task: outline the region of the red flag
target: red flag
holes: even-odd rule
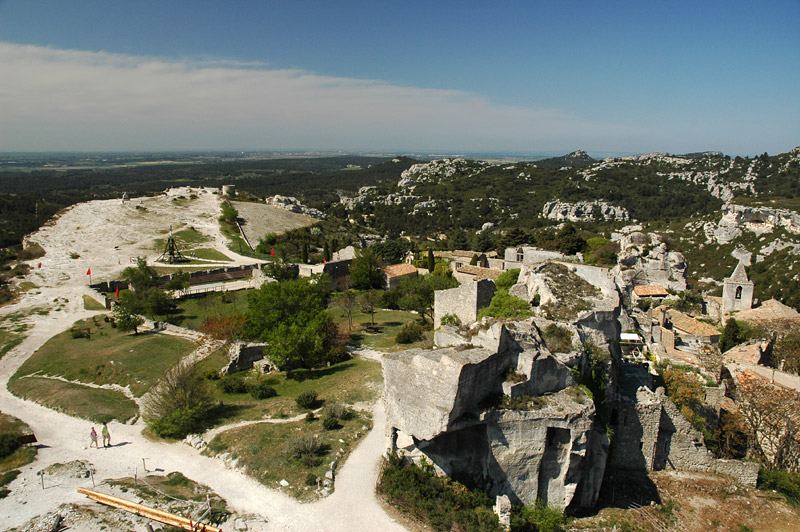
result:
[[[116,286],[115,297],[119,298],[119,285]]]
[[[89,269],[91,268],[87,269],[86,275],[90,276],[91,274],[91,269]]]
[[[326,260],[327,259],[323,258],[323,264],[326,264]]]
[[[274,256],[275,256],[275,253],[274,248],[271,248],[271,255]]]

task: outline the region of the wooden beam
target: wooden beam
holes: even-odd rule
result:
[[[92,490],[85,488],[78,488],[77,491],[102,504],[124,510],[131,513],[169,525],[178,527],[191,532],[221,532],[221,529],[204,523],[196,523],[187,518],[119,498]]]

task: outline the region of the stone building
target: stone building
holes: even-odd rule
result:
[[[458,287],[446,290],[438,290],[434,292],[434,328],[439,328],[441,324],[441,317],[447,314],[454,314],[462,324],[467,325],[477,320],[478,314],[483,308],[488,307],[496,290],[493,280],[483,279],[464,284]]]
[[[739,261],[731,277],[724,279],[723,287],[722,306],[722,312],[725,317],[733,312],[752,309],[754,285],[748,278],[743,264]]]
[[[417,276],[418,272],[416,267],[411,264],[405,263],[401,263],[383,267],[383,273],[385,280],[385,287],[388,291],[399,286],[401,282],[405,279]]]

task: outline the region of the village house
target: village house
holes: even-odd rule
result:
[[[657,285],[649,285],[647,286],[638,286],[634,287],[631,298],[631,302],[635,305],[642,300],[648,300],[652,302],[652,307],[662,303],[660,302],[670,294],[667,291],[663,286]]]
[[[385,285],[386,289],[390,290],[397,287],[404,279],[417,276],[418,272],[417,268],[410,264],[406,263],[401,263],[384,267],[383,271],[385,279]]]

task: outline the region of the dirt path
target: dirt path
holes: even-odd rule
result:
[[[310,504],[301,504],[277,490],[268,488],[234,470],[227,469],[221,461],[200,455],[196,449],[182,443],[167,444],[148,440],[141,433],[143,421],[133,425],[109,424],[113,447],[97,449],[88,447],[91,422],[62,414],[14,396],[7,390],[8,379],[29,356],[52,336],[69,328],[75,321],[97,314],[83,309],[82,295],[90,295],[86,270],[91,267],[94,280],[112,278],[128,265],[128,258],[145,253],[165,221],[177,219],[215,236],[214,246],[224,250],[224,243],[216,225],[219,198],[208,191],[199,191],[191,209],[178,206],[173,197],[192,193],[186,188],[156,198],[135,199],[123,206],[120,201],[96,201],[73,206],[54,223],[43,228],[30,239],[45,247],[47,254],[33,263],[34,269],[27,279],[39,287],[28,292],[15,304],[0,309],[0,319],[11,313],[41,307],[53,308],[56,298],[61,303],[47,315],[32,314],[27,319],[31,326],[24,341],[0,360],[0,410],[23,420],[32,428],[42,446],[34,463],[21,469],[22,473],[10,486],[12,494],[0,501],[0,521],[4,528],[20,526],[31,518],[53,510],[63,503],[87,503],[87,499],[74,491],[77,486],[91,486],[91,481],[85,478],[61,479],[57,485],[42,485],[36,473],[49,465],[85,459],[95,466],[95,482],[143,472],[143,457],[149,470],[163,472],[180,471],[189,478],[207,485],[227,502],[236,513],[257,516],[267,521],[249,530],[316,531],[344,532],[381,530],[390,532],[406,530],[388,517],[375,499],[374,486],[383,447],[384,414],[381,401],[374,407],[374,428],[351,454],[339,473],[335,491],[329,498]],[[240,263],[253,261],[225,250],[226,254]],[[224,530],[233,530],[230,522]]]

